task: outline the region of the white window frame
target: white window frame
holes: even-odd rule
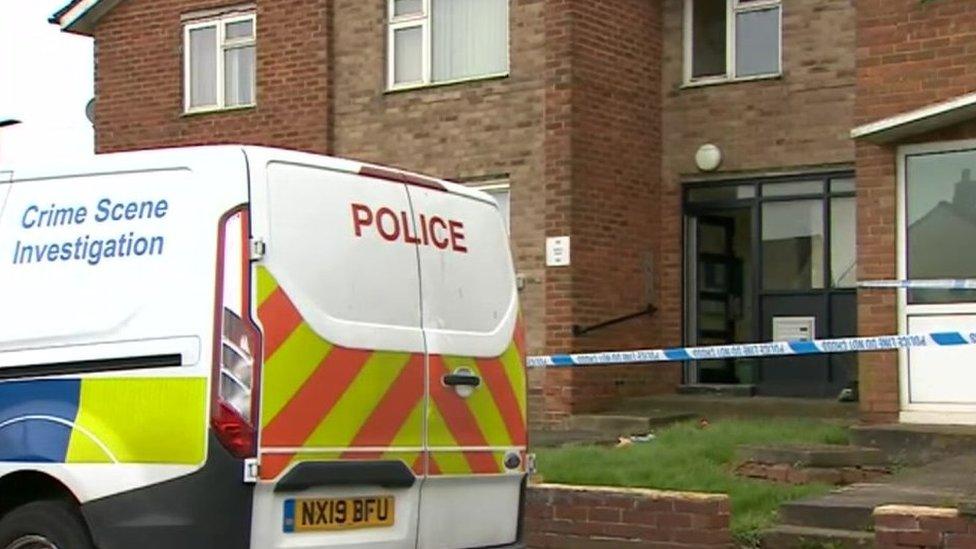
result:
[[[462,82],[504,77],[509,75],[511,60],[511,37],[510,6],[508,0],[506,0],[506,15],[508,19],[508,42],[506,46],[506,69],[499,72],[460,78],[437,81],[433,81],[432,77],[431,0],[421,0],[422,5],[420,13],[395,16],[395,0],[387,0],[388,7],[387,18],[387,91],[395,91],[452,84]],[[420,26],[422,37],[422,61],[421,80],[416,82],[400,83],[395,83],[395,70],[396,64],[394,34],[398,30]]]
[[[388,53],[388,89],[398,89],[429,85],[431,81],[431,21],[430,0],[421,0],[421,9],[419,13],[395,16],[395,0],[388,0],[388,29],[387,33]],[[421,29],[422,43],[421,62],[422,60],[421,78],[420,82],[395,83],[395,73],[396,63],[394,38],[396,30],[419,27]]]
[[[257,82],[256,70],[251,96],[253,100],[249,103],[227,106],[225,95],[225,77],[224,54],[226,50],[250,46],[254,46],[256,51],[257,28],[256,13],[244,13],[210,18],[192,21],[184,24],[183,46],[184,54],[184,113],[193,113],[250,108],[256,106]],[[190,34],[193,30],[215,26],[217,46],[215,50],[216,54],[216,104],[191,107],[191,61]],[[252,25],[252,37],[227,41],[226,35],[226,25],[244,21],[250,21]]]
[[[692,77],[693,67],[693,12],[694,0],[684,0],[683,36],[684,56],[684,86],[688,87],[733,82],[738,82],[776,78],[782,76],[783,36],[783,0],[754,0],[750,1],[736,0],[726,0],[726,70],[724,75],[697,77]],[[740,77],[736,77],[735,40],[735,23],[737,14],[770,9],[778,6],[778,54],[777,70],[770,73]]]

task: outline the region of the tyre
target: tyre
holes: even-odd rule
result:
[[[0,519],[0,549],[95,549],[83,520],[73,504],[62,501],[51,500],[29,503],[14,509]]]

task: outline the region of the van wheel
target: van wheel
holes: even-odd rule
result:
[[[29,503],[14,509],[0,519],[0,549],[94,549],[85,524],[73,505],[67,502],[50,500]]]

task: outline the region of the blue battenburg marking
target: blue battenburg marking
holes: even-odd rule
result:
[[[665,356],[670,360],[691,360],[693,357],[688,353],[686,349],[682,348],[675,348],[671,349],[665,349],[664,352]]]
[[[811,341],[789,341],[788,344],[791,349],[797,354],[810,354],[819,353],[820,349]]]
[[[0,383],[0,457],[0,461],[41,462],[64,462],[72,430],[69,424],[74,422],[78,411],[81,380],[43,380],[35,381]],[[39,416],[56,419],[43,419]]]
[[[295,499],[289,499],[284,502],[283,527],[283,531],[286,533],[291,533],[295,531]]]
[[[959,332],[946,332],[944,333],[932,333],[931,336],[934,341],[939,345],[944,345],[948,346],[955,345],[964,345],[968,343]]]

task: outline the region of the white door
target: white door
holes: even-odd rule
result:
[[[427,473],[422,488],[418,544],[419,549],[453,549],[465,547],[489,547],[512,544],[518,536],[520,498],[525,475],[526,425],[526,384],[517,322],[518,304],[505,224],[495,205],[454,193],[413,186],[407,188],[420,231],[411,236],[419,245],[423,327],[428,349]]]
[[[898,210],[899,222],[899,277],[907,279],[960,278],[976,278],[976,253],[971,246],[976,240],[976,141],[902,147],[898,156],[899,196]],[[901,422],[913,423],[976,424],[976,346],[957,346],[913,349],[900,351]],[[898,290],[900,332],[905,333],[922,333],[976,330],[976,291],[942,290]]]
[[[259,456],[261,477],[255,492],[253,548],[326,548],[415,549],[424,470],[425,350],[420,321],[420,286],[416,244],[392,235],[417,230],[409,224],[411,210],[404,184],[328,169],[328,159],[303,155],[301,164],[264,160],[260,150],[249,154],[250,164],[267,168],[252,173],[253,234],[266,242],[267,251],[257,268],[256,305],[264,335]]]

